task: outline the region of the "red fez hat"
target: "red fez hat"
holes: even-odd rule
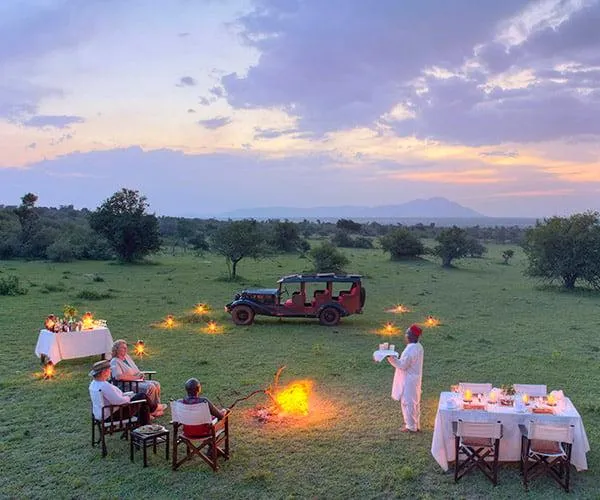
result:
[[[422,334],[422,328],[416,324],[412,324],[408,329],[408,330],[418,337]]]

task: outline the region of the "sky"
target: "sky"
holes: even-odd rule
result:
[[[37,193],[39,206],[71,205],[93,209],[121,188],[135,189],[148,198],[149,210],[159,215],[201,216],[254,207],[372,206],[398,204],[416,199],[444,197],[492,217],[545,217],[600,209],[600,0],[168,0],[1,0],[0,5],[0,205],[18,205],[25,192]]]

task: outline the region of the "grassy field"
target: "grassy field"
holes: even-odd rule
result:
[[[242,261],[239,268],[244,283],[222,281],[225,265],[221,257],[159,256],[149,265],[124,266],[102,262],[80,262],[67,264],[0,262],[0,276],[17,275],[30,293],[17,297],[0,297],[1,372],[0,447],[1,462],[0,497],[7,498],[145,498],[518,498],[524,494],[516,464],[503,465],[496,489],[476,472],[455,485],[451,472],[445,474],[429,454],[438,394],[460,380],[490,381],[494,383],[546,383],[549,388],[562,388],[581,412],[592,450],[588,455],[589,472],[574,473],[572,498],[598,498],[600,475],[598,455],[600,412],[600,295],[587,291],[565,293],[556,288],[540,287],[522,277],[523,256],[519,250],[510,265],[501,265],[502,246],[492,246],[486,258],[459,261],[457,269],[443,270],[436,261],[390,262],[379,250],[349,250],[350,271],[364,275],[368,294],[364,315],[345,318],[338,327],[326,328],[311,320],[282,320],[260,317],[252,327],[235,327],[222,307],[243,286],[272,286],[279,276],[308,269],[310,263],[293,255],[262,261]],[[258,423],[251,410],[267,401],[260,396],[237,405],[232,415],[232,457],[216,475],[198,460],[173,473],[163,455],[151,456],[148,469],[129,462],[127,442],[108,437],[109,455],[102,460],[99,449],[91,447],[88,384],[92,358],[62,361],[53,380],[39,379],[40,365],[33,352],[44,317],[53,312],[59,315],[67,302],[107,320],[114,338],[144,339],[150,355],[139,363],[142,368],[157,370],[165,400],[183,396],[183,381],[194,375],[203,382],[205,395],[224,405],[271,382],[278,365],[287,365],[280,382],[309,378],[314,381],[316,406],[305,421]],[[401,419],[399,404],[390,399],[392,367],[372,362],[371,354],[383,337],[376,333],[386,321],[394,321],[401,330],[431,314],[441,319],[443,326],[425,331],[422,340],[425,350],[423,413],[424,432],[409,436],[400,433]],[[201,324],[189,324],[170,330],[150,327],[168,314],[186,316],[197,302],[207,302],[215,309],[211,317],[223,325],[223,334],[208,335],[200,331]],[[561,491],[549,479],[535,482],[530,498],[560,497]],[[413,311],[400,317],[383,311],[399,302],[408,305]],[[76,298],[82,293],[96,292],[103,300]],[[401,334],[392,339],[401,345]]]

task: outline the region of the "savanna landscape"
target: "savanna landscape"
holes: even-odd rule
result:
[[[480,473],[472,473],[455,485],[451,471],[443,472],[429,452],[439,393],[462,380],[490,381],[494,384],[545,383],[549,389],[563,389],[580,411],[589,439],[588,471],[572,474],[572,497],[597,499],[600,404],[598,397],[600,345],[598,338],[600,298],[595,290],[584,288],[569,291],[524,277],[525,255],[517,246],[508,265],[502,260],[507,245],[487,243],[487,253],[481,258],[458,260],[455,267],[441,268],[439,260],[429,255],[406,261],[393,261],[379,249],[343,249],[349,272],[361,274],[368,294],[364,313],[346,318],[336,327],[323,327],[316,320],[257,317],[253,326],[235,326],[222,308],[238,290],[248,287],[272,287],[281,275],[312,270],[310,261],[296,254],[277,254],[259,260],[245,259],[239,264],[237,280],[228,280],[223,256],[208,252],[201,255],[168,249],[134,265],[102,260],[61,262],[8,260],[0,262],[0,277],[17,276],[27,294],[0,297],[2,349],[2,423],[0,496],[7,498],[143,498],[503,498],[524,496],[517,464],[503,464],[495,489]],[[34,348],[46,314],[60,312],[66,303],[106,319],[114,339],[145,340],[147,355],[135,361],[144,369],[156,369],[165,401],[183,397],[183,382],[194,375],[204,384],[204,394],[219,405],[227,406],[240,397],[270,384],[278,367],[285,365],[280,383],[306,378],[314,381],[309,415],[265,421],[256,418],[256,409],[269,402],[260,394],[236,405],[231,414],[231,457],[216,474],[198,460],[172,472],[162,453],[151,455],[148,469],[129,461],[128,443],[117,436],[108,436],[108,456],[102,459],[98,448],[91,446],[88,370],[97,357],[61,361],[52,379],[43,379]],[[389,397],[393,371],[387,363],[373,363],[372,353],[383,340],[402,344],[402,331],[412,322],[422,322],[430,314],[441,320],[439,327],[425,329],[422,340],[425,351],[421,434],[400,434],[401,421],[400,405]],[[528,496],[534,498],[556,497],[564,494],[549,478],[535,481]],[[193,314],[194,304],[210,304],[210,314],[198,318]],[[179,322],[171,330],[158,326],[169,313]],[[207,320],[217,321],[219,334],[204,333]],[[391,337],[381,332],[386,321],[399,327]],[[385,311],[400,303],[411,311],[400,315]],[[168,426],[169,412],[158,421]]]

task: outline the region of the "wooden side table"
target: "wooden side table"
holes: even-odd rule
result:
[[[134,448],[143,450],[143,466],[147,468],[147,448],[151,446],[153,449],[153,453],[156,454],[158,445],[165,444],[165,455],[167,462],[169,459],[169,453],[170,433],[168,429],[164,428],[164,430],[152,433],[145,433],[141,432],[137,429],[130,430],[130,460],[134,463]]]

